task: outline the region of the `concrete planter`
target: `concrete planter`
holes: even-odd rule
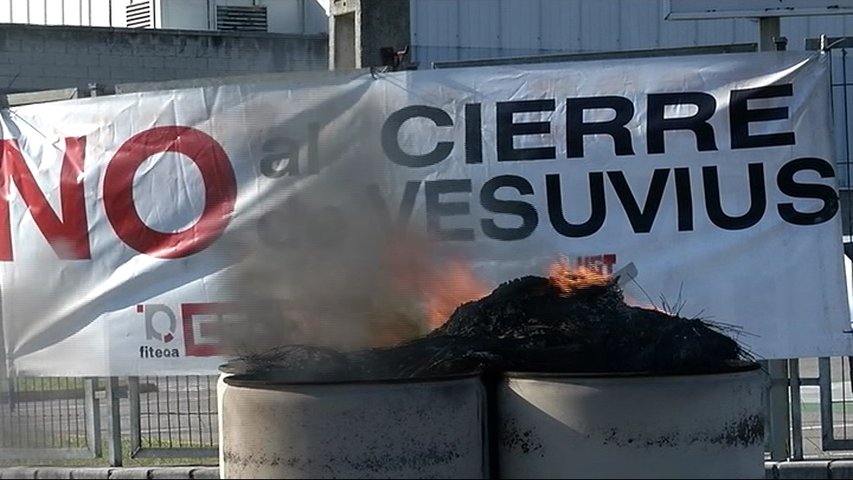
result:
[[[764,478],[764,397],[766,377],[756,364],[749,364],[735,371],[716,374],[657,376],[615,376],[509,374],[498,387],[497,402],[499,412],[498,437],[501,478]]]
[[[487,478],[486,391],[478,375],[415,380],[395,380],[371,382],[283,384],[255,379],[246,375],[226,375],[220,378],[220,467],[223,478]]]

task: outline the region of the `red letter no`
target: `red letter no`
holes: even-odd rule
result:
[[[130,247],[142,253],[160,258],[181,258],[201,251],[217,239],[228,225],[235,205],[237,192],[236,179],[229,160],[221,146],[212,138],[204,133],[189,127],[168,126],[154,128],[135,135],[122,145],[106,168],[103,191],[106,215],[119,238]],[[144,223],[137,212],[133,198],[133,178],[139,166],[151,156],[163,152],[176,152],[184,155],[193,161],[200,171],[204,185],[204,209],[198,221],[190,227],[176,233],[166,233],[153,230]]]
[[[84,190],[82,171],[84,166],[85,138],[66,138],[66,149],[61,165],[59,189],[62,219],[58,217],[40,188],[14,140],[2,140],[2,153],[0,169],[0,228],[0,261],[12,261],[13,257],[9,205],[11,194],[11,184],[14,183],[36,225],[60,258],[73,260],[91,258],[90,252]]]

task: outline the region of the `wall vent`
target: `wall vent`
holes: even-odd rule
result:
[[[267,10],[265,6],[227,6],[217,5],[216,10],[216,20],[217,30],[222,31],[247,31],[264,32],[268,31],[267,16]]]
[[[131,3],[126,6],[126,23],[128,28],[153,28],[151,1],[145,1],[140,3]]]

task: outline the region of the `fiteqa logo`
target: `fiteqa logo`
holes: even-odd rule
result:
[[[175,335],[178,326],[177,317],[171,308],[163,304],[145,304],[136,306],[137,312],[143,314],[146,336],[147,341],[154,341],[158,342],[158,346],[145,345],[141,345],[139,351],[140,358],[144,359],[159,358],[172,358],[180,356],[179,349],[167,346],[175,339]]]

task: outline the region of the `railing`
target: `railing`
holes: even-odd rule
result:
[[[216,376],[85,378],[16,378],[0,392],[0,465],[11,465],[40,460],[96,459],[96,463],[117,466],[134,459],[191,459],[214,463],[218,450]],[[853,389],[850,359],[846,357],[788,360],[787,380],[778,381],[773,385],[788,401],[780,410],[779,405],[768,404],[767,457],[776,460],[829,457],[841,452],[853,453]]]
[[[0,460],[16,459],[28,456],[59,459],[94,458],[101,455],[101,444],[98,401],[95,394],[97,380],[89,378],[13,378],[4,380],[0,390]]]
[[[213,457],[217,456],[218,423],[217,418],[216,377],[200,376],[185,377],[133,377],[129,379],[130,437],[133,458]]]
[[[171,377],[87,378],[18,378],[8,381],[0,391],[0,466],[40,460],[99,459],[97,463],[119,466],[129,459],[169,458],[208,459],[216,457],[218,450],[216,376],[175,376]]]

